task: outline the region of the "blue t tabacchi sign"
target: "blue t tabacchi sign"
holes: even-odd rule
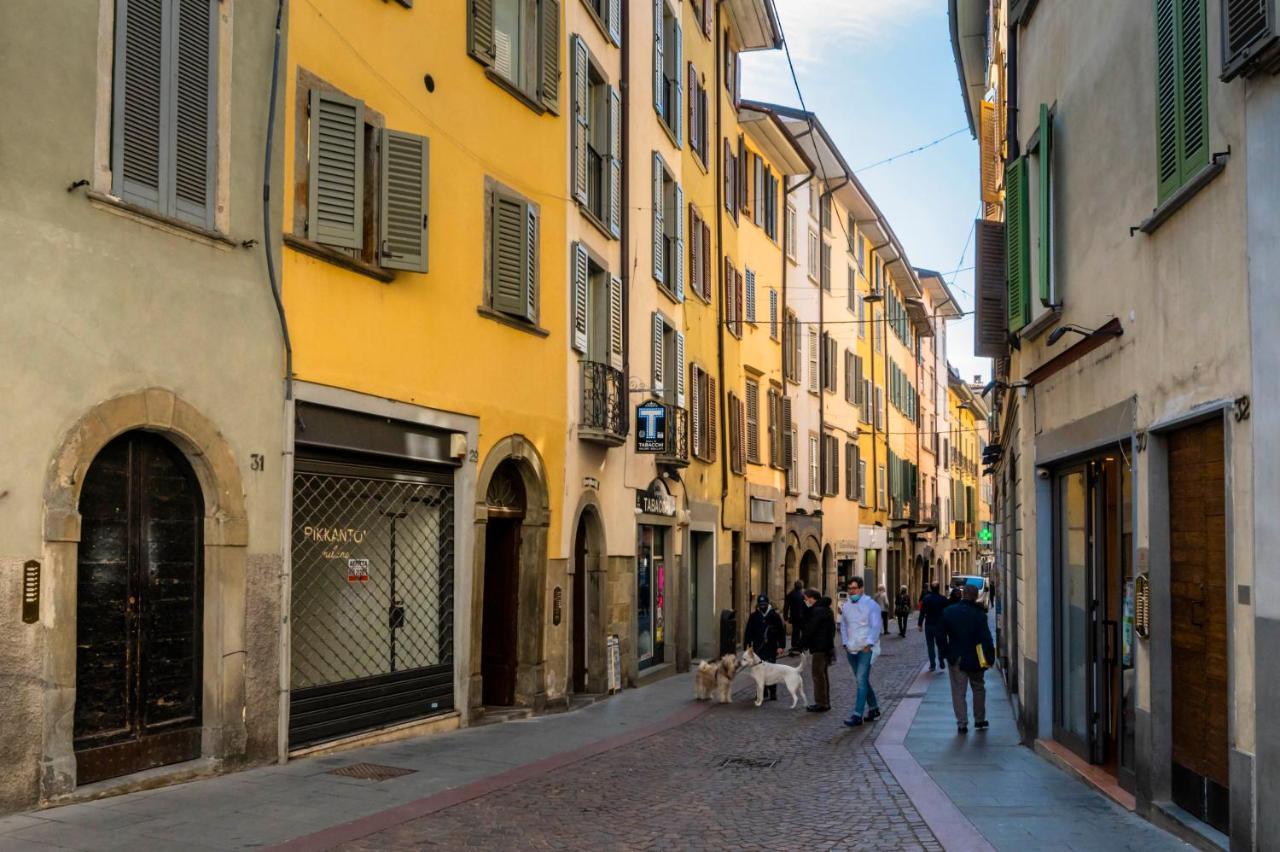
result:
[[[662,454],[667,452],[667,431],[666,427],[667,409],[663,404],[655,401],[649,401],[638,405],[636,412],[636,452],[641,453],[651,453]]]

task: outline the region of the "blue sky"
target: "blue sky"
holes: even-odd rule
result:
[[[969,134],[950,44],[945,0],[775,0],[808,109],[816,113],[855,170],[924,144],[962,128],[966,130],[922,152],[858,173],[899,237],[914,265],[942,271],[950,283],[952,270],[973,265],[972,224],[979,210],[977,146]],[[797,96],[781,50],[748,55],[744,60],[744,96],[798,106]],[[973,357],[973,321],[968,317],[950,323],[949,358],[965,378],[990,373],[990,361]],[[967,269],[955,275],[953,293],[967,312],[973,305],[973,272]]]

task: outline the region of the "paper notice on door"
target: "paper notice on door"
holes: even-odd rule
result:
[[[367,583],[369,579],[369,559],[362,559],[351,558],[347,560],[347,581],[352,584],[359,583]]]

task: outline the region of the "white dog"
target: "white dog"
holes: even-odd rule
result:
[[[700,661],[695,674],[695,700],[707,700],[712,698],[713,692],[718,703],[725,704],[731,702],[731,685],[738,668],[738,661],[734,654],[726,654],[717,661]]]
[[[793,699],[791,707],[795,708],[798,704],[802,707],[809,705],[804,691],[803,680],[800,668],[765,662],[749,647],[743,653],[741,667],[749,670],[756,684],[756,693],[755,706],[762,706],[766,686],[785,684]]]

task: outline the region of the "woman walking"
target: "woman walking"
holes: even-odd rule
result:
[[[882,584],[879,585],[874,599],[879,608],[882,619],[882,633],[887,634],[888,630],[891,609],[886,586]]]
[[[898,624],[899,636],[905,639],[908,618],[911,611],[911,603],[907,585],[902,585],[896,597],[895,610]]]

